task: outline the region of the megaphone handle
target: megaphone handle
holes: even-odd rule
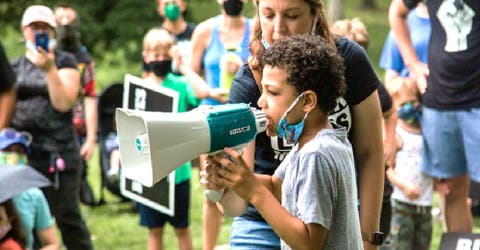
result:
[[[224,189],[218,191],[209,189],[208,189],[204,191],[204,195],[210,200],[213,202],[219,202],[223,195],[224,191]]]

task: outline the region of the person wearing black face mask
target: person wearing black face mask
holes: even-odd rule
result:
[[[147,72],[151,72],[157,77],[161,78],[165,78],[169,72],[170,73],[172,70],[172,60],[163,60],[161,61],[152,61],[149,63],[144,62],[144,66],[143,70]]]
[[[59,49],[74,54],[81,77],[81,88],[77,102],[73,110],[73,122],[76,132],[81,144],[80,153],[82,157],[82,178],[80,190],[80,199],[84,204],[92,206],[97,204],[93,197],[93,193],[87,181],[87,161],[91,158],[96,143],[97,125],[97,101],[95,89],[94,62],[86,47],[81,44],[79,27],[80,23],[77,12],[69,4],[66,3],[57,5],[54,9],[55,18],[58,25],[56,28]]]
[[[234,75],[241,65],[246,62],[250,54],[248,46],[251,34],[253,34],[253,23],[241,14],[245,0],[216,0],[221,7],[221,14],[211,18],[197,25],[192,36],[192,52],[191,61],[192,69],[198,73],[204,72],[206,81],[211,88],[220,88],[221,76],[227,74]],[[206,199],[204,204],[203,217],[203,233],[204,231],[203,249],[210,250],[214,248],[218,235],[220,231],[222,216],[214,203]],[[221,102],[210,99],[205,99],[201,104],[216,105],[226,102],[227,98],[226,95]],[[233,52],[229,54],[229,48],[235,48]],[[200,159],[201,169],[204,161]]]
[[[177,112],[185,112],[191,107],[196,107],[201,99],[214,96],[216,92],[208,87],[204,80],[187,65],[182,62],[179,54],[173,54],[174,39],[166,30],[159,28],[153,28],[148,31],[143,40],[143,48],[142,55],[144,63],[144,69],[143,76],[144,80],[156,85],[171,89],[179,93]],[[174,217],[168,216],[151,208],[140,204],[137,206],[140,216],[140,225],[148,228],[148,249],[163,249],[162,243],[164,223],[168,221],[174,228],[175,235],[177,235],[180,249],[193,249],[193,244],[188,224],[189,203],[191,170],[191,163],[189,162],[178,167],[175,171],[175,213]],[[179,69],[183,76],[176,75],[171,73],[172,55],[174,55]]]

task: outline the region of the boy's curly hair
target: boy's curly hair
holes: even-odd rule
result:
[[[336,100],[346,92],[346,88],[343,59],[337,53],[336,48],[320,36],[304,35],[299,35],[284,38],[278,41],[266,51],[262,59],[264,65],[281,69],[286,71],[288,83],[294,85],[295,89],[300,93],[306,90],[312,90],[317,94],[318,106],[323,112],[330,113],[336,106]]]

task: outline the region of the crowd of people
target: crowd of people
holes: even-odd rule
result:
[[[418,0],[391,0],[388,18],[391,26],[380,60],[380,67],[386,71],[383,82],[377,77],[367,53],[370,38],[365,25],[358,18],[328,23],[321,0],[252,0],[256,9],[251,19],[242,13],[246,0],[217,0],[222,9],[219,14],[196,25],[185,20],[186,0],[157,0],[157,10],[162,22],[144,34],[141,65],[144,82],[168,88],[179,93],[178,112],[184,112],[199,105],[220,105],[230,103],[246,103],[265,112],[268,127],[240,152],[225,147],[224,154],[199,156],[201,185],[208,190],[224,190],[219,202],[204,198],[203,215],[203,250],[214,250],[224,215],[234,217],[230,230],[229,249],[379,249],[429,249],[432,237],[432,197],[435,190],[441,198],[445,227],[448,232],[471,233],[473,226],[469,195],[470,180],[480,182],[480,111],[480,22],[473,17],[480,11],[480,2],[473,0],[422,1]],[[32,5],[25,9],[20,23],[25,45],[25,54],[13,60],[8,60],[0,43],[0,167],[19,165],[35,169],[51,182],[50,186],[25,190],[6,200],[0,200],[0,249],[60,249],[94,249],[90,232],[80,211],[80,202],[93,204],[86,181],[87,165],[97,141],[98,115],[94,60],[81,41],[79,13],[69,3],[55,6]],[[163,249],[165,222],[173,226],[179,249],[193,249],[197,242],[193,242],[190,227],[190,203],[192,164],[188,162],[175,170],[174,217],[141,203],[137,205],[141,225],[148,228],[148,250]],[[121,159],[114,134],[108,141],[112,152],[110,176],[118,176],[121,170]],[[60,231],[61,240],[57,238],[55,227]]]

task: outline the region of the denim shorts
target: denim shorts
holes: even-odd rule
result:
[[[423,141],[422,170],[427,174],[434,177],[447,179],[469,173],[471,178],[476,181],[480,181],[480,108],[469,109],[465,110],[445,111],[430,108],[422,106],[422,127]]]
[[[264,221],[249,220],[242,217],[235,217],[231,226],[230,237],[230,249],[233,250],[267,249],[269,250],[280,249],[280,240],[269,225],[269,224]]]

